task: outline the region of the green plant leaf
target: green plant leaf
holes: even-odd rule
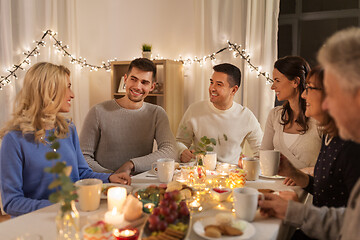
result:
[[[63,162],[57,162],[53,168],[53,173],[58,173],[58,174],[62,173],[64,169],[66,166],[67,165]]]
[[[60,192],[55,192],[51,194],[50,193],[49,200],[50,202],[55,203],[59,202],[60,198],[61,197]]]
[[[210,142],[214,145],[216,146],[216,140],[214,138],[210,138]]]
[[[54,142],[56,140],[56,136],[55,136],[53,131],[49,137],[48,138],[49,143],[50,142]]]
[[[56,152],[50,151],[52,152],[47,152],[45,156],[47,160],[51,160],[58,159],[60,158],[60,154]]]
[[[53,142],[50,147],[53,149],[59,149],[60,145],[60,143],[58,142]]]
[[[210,152],[213,151],[213,147],[209,146],[207,146],[206,149],[206,151]]]
[[[228,139],[228,138],[226,134],[223,134],[225,141],[229,140]]]
[[[58,179],[56,179],[50,183],[48,187],[48,189],[52,189],[56,188],[61,185],[61,181]]]

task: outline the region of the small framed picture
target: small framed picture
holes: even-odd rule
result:
[[[118,90],[119,93],[126,92],[126,87],[124,79],[124,76],[122,76],[120,82]]]

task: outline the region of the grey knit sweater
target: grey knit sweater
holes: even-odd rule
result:
[[[288,207],[284,223],[289,224],[296,227],[300,227],[303,232],[308,236],[312,238],[328,240],[336,239],[340,240],[357,240],[360,236],[360,178],[352,190],[347,206],[347,208],[342,207],[338,208],[330,208],[324,207],[318,208],[309,204],[303,204],[290,201]]]
[[[160,158],[171,158],[176,159],[175,139],[170,129],[168,118],[164,109],[159,106],[144,102],[143,106],[139,109],[132,110],[123,108],[113,99],[99,104],[93,107],[86,116],[81,133],[80,140],[81,148],[85,158],[91,168],[97,172],[110,172],[115,171],[126,162],[130,160],[135,164],[135,172],[141,172],[149,170],[153,162]],[[154,138],[158,146],[158,150],[153,153]]]

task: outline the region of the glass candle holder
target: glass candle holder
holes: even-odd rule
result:
[[[113,232],[113,236],[118,240],[137,240],[139,236],[139,232],[138,229],[134,228],[125,228],[121,229],[115,229]]]
[[[155,204],[153,203],[145,203],[143,206],[143,211],[147,213],[152,213],[153,208],[154,210]]]
[[[236,168],[238,169],[234,169],[230,170],[229,174],[229,178],[226,180],[227,186],[228,187],[232,189],[241,187],[245,187],[244,186],[246,182],[246,171],[242,170],[244,169]]]

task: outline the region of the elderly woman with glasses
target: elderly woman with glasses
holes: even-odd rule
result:
[[[306,110],[305,100],[301,98],[301,94],[304,90],[305,86],[305,80],[307,75],[310,70],[309,64],[303,58],[296,56],[287,56],[277,60],[274,65],[273,76],[274,82],[270,89],[275,91],[277,99],[285,103],[281,106],[275,107],[269,113],[265,128],[263,139],[260,150],[278,150],[297,168],[312,174],[316,160],[321,144],[321,139],[315,121],[305,116],[305,108]]]

